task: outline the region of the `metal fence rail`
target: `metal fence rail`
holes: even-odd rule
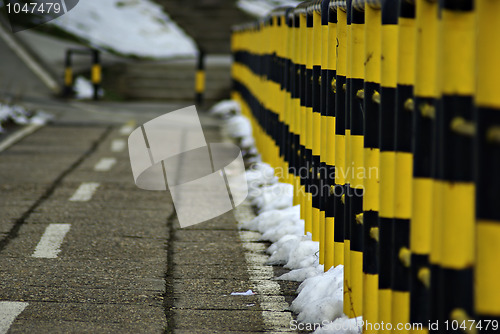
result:
[[[333,266],[344,264],[344,312],[350,317],[364,316],[366,322],[393,324],[393,332],[404,333],[412,329],[395,330],[397,323],[422,323],[425,332],[430,324],[439,321],[439,333],[464,331],[458,324],[473,332],[493,332],[492,322],[500,320],[500,162],[500,1],[493,0],[432,1],[428,0],[342,1],[305,1],[295,8],[278,8],[264,19],[234,28],[232,36],[233,68],[233,98],[241,103],[244,114],[252,120],[257,145],[264,159],[277,169],[282,180],[295,186],[294,202],[301,205],[301,217],[305,222],[305,228],[320,245],[320,261],[327,270]],[[375,327],[363,329],[367,333],[378,332]]]

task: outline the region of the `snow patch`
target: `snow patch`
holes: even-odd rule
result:
[[[194,41],[187,35],[163,12],[162,7],[149,0],[100,0],[98,1],[82,1],[72,10],[50,22],[62,29],[89,41],[91,45],[113,50],[121,54],[143,57],[159,58],[178,57],[182,56],[193,57],[198,53]]]
[[[301,1],[286,0],[240,0],[237,2],[237,6],[244,11],[254,16],[259,17],[263,17],[267,15],[272,10],[277,7],[284,6],[290,6],[294,7],[298,5]]]

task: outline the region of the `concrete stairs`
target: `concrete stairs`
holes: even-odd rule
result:
[[[236,0],[156,0],[179,26],[196,41],[199,47],[209,54],[230,54],[230,30],[233,25],[251,21],[254,19],[236,6]]]
[[[196,59],[179,59],[164,61],[140,61],[123,63],[110,66],[105,69],[103,85],[106,91],[115,90],[116,94],[126,99],[134,100],[138,99],[157,100],[190,101],[194,100],[194,92],[196,65]],[[229,92],[231,84],[230,72],[231,56],[210,56],[206,57],[206,88],[204,97],[207,102],[212,102],[229,97]]]

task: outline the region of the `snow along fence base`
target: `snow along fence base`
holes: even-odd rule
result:
[[[232,45],[234,61],[232,98],[240,103],[242,114],[251,120],[256,145],[264,161],[271,165],[280,181],[293,185],[293,205],[299,205],[305,233],[310,233],[312,241],[319,242],[319,261],[325,271],[343,264],[344,313],[351,318],[362,315],[365,322],[364,333],[378,332],[365,324],[390,324],[400,332],[411,332],[419,323],[426,332],[429,324],[440,323],[439,331],[449,331],[454,323],[473,331],[486,332],[498,327],[500,316],[500,285],[496,282],[500,244],[500,211],[497,207],[500,191],[500,100],[498,93],[500,68],[497,63],[500,58],[500,3],[488,0],[465,0],[458,3],[421,0],[351,1],[305,1],[294,8],[278,8],[263,19],[233,28]]]

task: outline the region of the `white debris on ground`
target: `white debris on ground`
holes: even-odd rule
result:
[[[34,124],[41,125],[47,123],[52,117],[52,115],[40,110],[35,111],[26,109],[26,108],[20,105],[4,102],[0,101],[0,133],[5,131],[3,126],[10,122],[19,125],[23,125]]]
[[[280,183],[275,175],[275,170],[266,163],[259,162],[252,165],[248,170],[246,175],[249,191],[247,201],[253,205],[258,213],[257,217],[249,221],[240,222],[239,229],[255,231],[262,233],[261,240],[273,242],[266,252],[270,255],[267,264],[271,265],[282,265],[292,271],[275,278],[279,280],[286,280],[302,282],[298,290],[298,295],[291,306],[291,310],[296,313],[298,322],[305,324],[314,324],[314,328],[318,328],[314,333],[341,333],[346,334],[361,333],[362,316],[351,320],[343,314],[343,266],[339,266],[329,269],[325,274],[324,266],[319,264],[319,243],[311,240],[311,234],[304,235],[304,221],[300,219],[300,205],[293,206],[293,186],[286,183]],[[235,101],[225,101],[215,107],[212,113],[229,117],[225,122],[224,131],[229,137],[239,140],[252,136],[251,122],[245,117],[240,114],[240,108],[234,106]]]
[[[246,296],[257,294],[251,290],[247,290],[246,292],[232,292],[231,295]]]
[[[78,76],[75,81],[73,87],[74,92],[75,90],[75,98],[78,99],[92,99],[94,94],[94,88],[91,82],[87,79],[81,76]],[[104,95],[104,89],[100,88],[98,93],[99,97],[105,96]]]
[[[149,0],[100,0],[98,1],[80,1],[77,6],[66,14],[57,18],[50,22],[60,28],[87,41],[94,46],[112,50],[123,55],[129,55],[152,58],[185,57],[194,57],[197,53],[197,49],[193,40],[172,21],[159,5]]]
[[[258,17],[262,17],[267,15],[272,10],[277,7],[282,6],[290,6],[294,7],[298,5],[301,1],[287,0],[238,0],[237,6],[244,11],[254,16]]]

